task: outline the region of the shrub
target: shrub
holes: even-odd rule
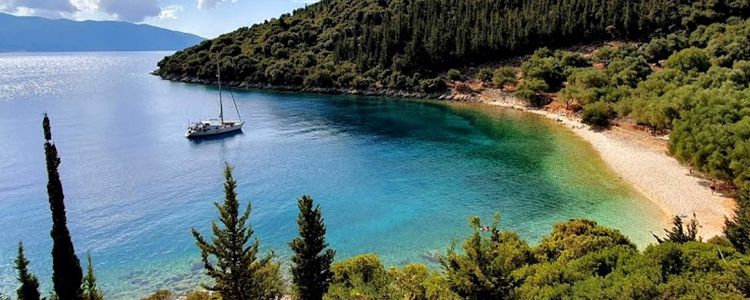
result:
[[[559,90],[564,80],[565,80],[564,71],[559,60],[554,57],[546,57],[542,58],[535,55],[522,65],[522,70],[525,80],[529,81],[531,79],[538,79],[545,82],[547,88],[543,91],[552,92]]]
[[[456,69],[449,69],[447,73],[448,79],[454,81],[461,80],[462,77],[460,71]]]
[[[306,87],[329,87],[333,86],[333,80],[330,71],[326,70],[322,70],[318,69],[313,71],[304,78],[303,85]]]
[[[423,92],[428,93],[437,93],[445,91],[447,87],[446,83],[440,78],[431,78],[433,79],[429,79],[421,80],[419,83],[419,87]]]
[[[148,296],[141,299],[142,300],[170,300],[174,299],[174,296],[171,291],[167,290],[160,290]]]
[[[679,70],[683,72],[688,72],[692,71],[699,72],[704,72],[708,70],[711,64],[710,63],[709,58],[705,51],[697,48],[689,48],[678,52],[669,57],[666,63],[667,67]]]
[[[505,66],[499,68],[494,71],[492,79],[492,84],[502,89],[505,85],[510,84],[514,84],[517,82],[516,73],[514,69],[510,67]]]
[[[608,104],[604,102],[595,102],[586,105],[583,107],[582,120],[584,123],[599,127],[606,127],[610,125],[610,121],[614,114]]]
[[[527,101],[529,105],[534,106],[541,106],[546,104],[545,97],[541,93],[548,89],[548,85],[543,80],[535,78],[528,78],[523,81],[519,87],[516,93],[518,97]]]
[[[477,74],[476,79],[483,82],[487,82],[488,83],[492,81],[493,75],[493,70],[490,68],[481,68]]]

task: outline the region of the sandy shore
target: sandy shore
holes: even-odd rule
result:
[[[669,220],[676,215],[696,215],[700,224],[699,233],[705,240],[717,235],[723,235],[724,218],[733,214],[735,203],[734,199],[710,192],[709,181],[691,175],[690,170],[668,155],[665,142],[642,132],[635,132],[616,127],[608,130],[594,130],[576,118],[543,110],[529,109],[515,98],[495,93],[487,97],[482,97],[480,102],[531,112],[555,120],[567,127],[591,144],[610,168],[637,191],[644,195],[656,204],[665,213],[665,220]],[[671,225],[666,222],[664,226]]]

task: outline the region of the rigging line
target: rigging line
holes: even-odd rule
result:
[[[242,117],[241,116],[237,105],[236,104],[235,98],[233,94],[232,89],[228,89],[230,93],[235,109],[239,119],[242,121]]]

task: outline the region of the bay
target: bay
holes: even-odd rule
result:
[[[652,242],[650,232],[657,232],[663,219],[657,207],[623,183],[602,161],[587,143],[552,121],[528,114],[488,106],[370,97],[316,95],[249,90],[232,92],[247,123],[242,133],[217,139],[189,140],[183,136],[188,120],[217,116],[217,90],[213,87],[165,81],[149,74],[166,52],[113,52],[109,53],[0,54],[0,227],[3,231],[0,247],[0,292],[13,295],[16,285],[13,264],[18,240],[23,241],[33,270],[41,279],[44,293],[50,290],[51,262],[50,217],[47,199],[41,120],[45,111],[51,116],[53,135],[62,159],[60,170],[65,192],[69,227],[82,263],[87,252],[93,256],[99,278],[109,299],[133,299],[162,288],[184,290],[197,287],[201,279],[199,257],[189,229],[194,227],[206,233],[216,215],[212,202],[222,200],[222,168],[226,161],[234,166],[242,204],[252,203],[251,222],[264,251],[274,250],[283,262],[290,256],[287,243],[296,236],[296,198],[308,193],[321,205],[328,228],[328,239],[340,259],[364,253],[377,253],[387,265],[397,266],[410,262],[433,263],[435,254],[444,252],[453,240],[461,241],[470,231],[466,220],[475,214],[488,223],[496,212],[502,213],[502,228],[515,231],[532,243],[538,242],[555,224],[573,218],[588,218],[620,230],[641,246]]]

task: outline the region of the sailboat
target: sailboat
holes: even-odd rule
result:
[[[243,121],[233,95],[230,90],[234,107],[237,114],[238,120],[228,120],[224,118],[221,81],[219,64],[217,59],[217,76],[219,92],[219,101],[220,111],[218,119],[207,119],[191,123],[188,127],[187,131],[185,135],[188,138],[194,138],[201,137],[224,134],[239,131],[241,130],[245,122]]]

